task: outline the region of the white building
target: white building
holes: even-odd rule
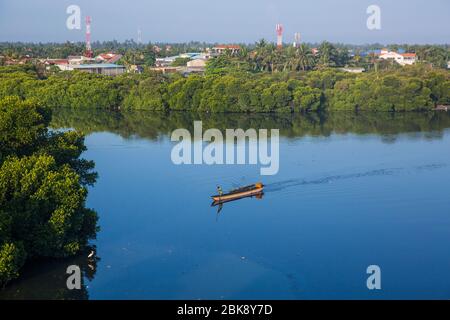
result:
[[[392,51],[382,50],[380,55],[380,59],[388,60],[390,59],[395,61],[401,65],[403,66],[407,65],[411,65],[415,64],[417,58],[415,53],[406,53],[400,54],[396,52]]]
[[[169,66],[180,56],[173,56],[169,57],[161,58],[156,58],[155,65],[157,67],[164,67]]]
[[[59,68],[62,71],[67,71],[69,67],[69,63],[68,59],[41,59],[43,60],[39,60],[46,66],[47,71],[48,70],[52,67],[50,66],[55,66]]]
[[[188,62],[187,63],[187,67],[190,68],[205,68],[206,66],[206,60],[204,59],[194,59],[196,60],[192,60]]]
[[[156,58],[155,66],[158,67],[165,67],[169,66],[178,59],[189,59],[193,60],[202,59],[206,59],[210,58],[205,54],[201,53],[194,52],[196,53],[183,53],[179,55],[162,58]]]
[[[72,66],[72,70],[77,70],[89,73],[99,74],[111,76],[115,76],[120,75],[126,72],[126,68],[124,66],[120,65],[104,63],[99,63],[101,64],[90,64],[76,65]]]
[[[78,65],[88,63],[94,63],[96,62],[95,59],[86,57],[84,56],[68,56],[67,60],[70,65]]]

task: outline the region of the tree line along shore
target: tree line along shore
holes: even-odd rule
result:
[[[0,289],[10,281],[18,278],[25,263],[41,258],[62,258],[76,255],[86,249],[89,239],[95,238],[98,230],[96,211],[86,208],[87,186],[95,183],[98,174],[93,171],[95,163],[80,158],[81,153],[86,150],[83,134],[73,131],[56,132],[48,129],[51,118],[51,110],[32,98],[23,100],[16,96],[0,98]]]
[[[47,107],[136,109],[156,111],[168,111],[173,110],[217,113],[236,112],[245,112],[252,113],[330,111],[338,110],[355,111],[420,111],[433,110],[439,105],[450,105],[450,70],[431,68],[425,65],[407,66],[391,70],[375,71],[358,74],[347,73],[335,68],[325,68],[317,70],[289,72],[262,72],[254,73],[242,70],[242,66],[229,65],[220,62],[220,56],[212,63],[208,63],[205,75],[191,75],[186,77],[179,74],[164,74],[148,71],[141,74],[125,74],[113,77],[77,72],[63,72],[42,76],[34,65],[12,66],[0,67],[0,97],[17,96],[22,99],[36,98]]]

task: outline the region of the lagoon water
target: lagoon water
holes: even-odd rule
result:
[[[100,228],[96,241],[97,262],[89,262],[85,253],[75,258],[60,261],[38,261],[26,267],[21,278],[0,292],[0,299],[44,298],[97,299],[378,299],[450,298],[450,113],[392,114],[271,115],[204,115],[182,114],[160,115],[142,112],[80,111],[65,109],[54,112],[54,129],[73,128],[87,133],[85,158],[95,161],[99,179],[95,186],[89,189],[88,206],[98,211]],[[280,129],[280,170],[276,176],[259,176],[260,165],[174,165],[170,157],[172,146],[169,133],[178,128],[192,129],[194,120],[203,120],[204,128]],[[219,214],[211,204],[210,196],[220,184],[224,190],[261,181],[268,186],[262,199],[251,198],[225,204]],[[66,267],[73,263],[83,269],[83,290],[70,291],[66,289]],[[370,264],[381,267],[381,290],[368,290],[366,269]]]

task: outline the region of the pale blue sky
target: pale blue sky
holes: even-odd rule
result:
[[[254,42],[262,37],[275,42],[275,24],[279,22],[285,26],[285,42],[291,42],[295,32],[300,32],[305,42],[319,42],[324,40],[349,43],[450,43],[450,0],[444,0],[256,0],[172,0],[168,1],[140,0],[129,0],[125,1],[107,0],[0,0],[0,41],[29,41],[40,42],[84,41],[84,30],[70,30],[66,29],[66,8],[73,3],[81,7],[83,19],[87,15],[92,16],[92,40],[122,40],[136,38],[138,27],[142,30],[143,42],[183,42],[193,40],[212,42]],[[366,10],[371,3],[381,6],[382,31],[369,31],[366,26],[367,15]]]

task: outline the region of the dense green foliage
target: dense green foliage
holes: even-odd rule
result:
[[[335,84],[334,89],[327,92],[327,99],[331,110],[347,110],[352,109],[382,111],[397,111],[428,110],[432,108],[435,103],[450,104],[450,80],[448,75],[435,73],[427,74],[415,74],[414,72],[410,74],[387,74],[382,77],[367,76],[351,79],[346,79],[339,81]],[[432,92],[438,93],[434,96]]]
[[[6,97],[0,100],[0,285],[18,276],[20,269],[27,260],[40,257],[64,257],[76,254],[86,246],[88,239],[95,237],[97,229],[97,216],[95,212],[84,207],[88,189],[83,185],[94,184],[97,174],[92,171],[94,163],[78,158],[85,149],[83,136],[75,132],[54,132],[47,129],[51,118],[48,108],[44,108],[34,99],[22,100],[18,97]]]
[[[38,99],[44,105],[50,107],[93,108],[112,108],[141,109],[158,111],[179,110],[210,112],[301,112],[326,110],[355,110],[398,111],[429,110],[434,108],[436,104],[450,105],[450,71],[423,66],[411,66],[398,69],[358,74],[345,73],[334,68],[325,68],[320,70],[270,73],[266,72],[255,73],[243,70],[241,66],[227,66],[222,64],[226,58],[219,58],[213,63],[214,67],[206,76],[194,75],[185,78],[178,74],[164,75],[156,73],[146,73],[139,75],[126,74],[118,77],[111,77],[75,72],[64,72],[52,75],[41,80],[35,71],[23,68],[11,70],[11,67],[0,68],[0,98],[13,95],[26,99]]]

